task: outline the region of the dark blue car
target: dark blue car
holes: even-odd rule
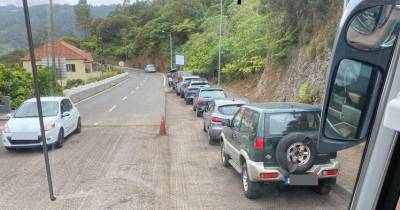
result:
[[[226,95],[223,89],[219,88],[201,88],[198,92],[196,96],[193,101],[193,111],[196,111],[196,115],[199,117],[203,116],[203,112],[205,111],[208,106],[209,103],[215,99],[226,98]]]

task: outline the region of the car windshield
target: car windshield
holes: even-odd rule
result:
[[[208,83],[206,82],[195,82],[190,84],[193,86],[197,86],[204,85],[208,85]]]
[[[265,131],[266,135],[284,135],[295,132],[317,132],[319,128],[319,119],[320,121],[319,113],[307,112],[298,112],[296,113],[288,113],[270,114],[266,115],[265,120]]]
[[[36,102],[24,102],[19,108],[16,112],[14,116],[16,118],[23,118],[38,117],[37,106]],[[58,114],[58,102],[52,101],[42,101],[42,109],[43,115],[44,117],[55,116]]]
[[[234,115],[237,111],[243,104],[233,104],[231,105],[225,105],[218,107],[218,110],[221,114],[226,115]]]
[[[226,97],[224,91],[220,90],[203,90],[202,92],[201,90],[200,97],[203,98],[222,98]]]

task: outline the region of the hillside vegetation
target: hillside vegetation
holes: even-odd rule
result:
[[[0,55],[6,54],[16,49],[27,48],[28,44],[27,45],[26,31],[22,7],[10,6],[0,6]],[[56,25],[55,36],[58,37],[74,35],[78,36],[82,34],[75,28],[75,16],[73,6],[69,5],[56,5],[54,7],[55,21]],[[30,14],[33,33],[36,45],[42,44],[42,43],[47,41],[48,17],[48,5],[36,5],[30,7]],[[101,6],[91,7],[91,12],[94,17],[106,17],[109,13],[115,9],[116,5],[111,5],[109,6]]]
[[[260,75],[264,70],[267,63],[284,68],[290,63],[294,55],[294,51],[300,47],[307,46],[307,52],[309,59],[313,59],[321,53],[332,44],[337,21],[341,11],[340,6],[342,2],[338,0],[299,0],[295,1],[287,0],[245,0],[240,6],[233,0],[225,0],[223,7],[224,14],[223,21],[223,41],[222,72],[225,81],[242,79],[250,75]],[[161,31],[172,32],[174,51],[185,55],[187,59],[187,68],[205,76],[215,76],[218,65],[219,5],[219,1],[211,0],[156,0],[151,2],[136,1],[132,4],[125,4],[120,6],[109,16],[103,20],[97,20],[96,27],[92,29],[92,37],[86,41],[89,46],[94,46],[97,39],[101,40],[102,46],[93,51],[98,55],[113,60],[121,60],[126,59],[135,65],[143,65],[145,61],[158,63],[165,68],[169,58],[169,45],[168,34]]]

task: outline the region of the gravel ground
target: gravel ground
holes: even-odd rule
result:
[[[196,117],[190,106],[186,106],[183,101],[172,93],[167,93],[167,136],[158,136],[158,121],[154,121],[161,112],[156,104],[150,108],[143,100],[153,98],[159,102],[159,97],[148,97],[156,93],[149,88],[161,78],[151,77],[141,85],[137,86],[137,82],[144,81],[142,74],[134,74],[131,80],[101,96],[109,100],[94,99],[104,105],[95,108],[90,101],[80,105],[84,113],[92,113],[91,119],[87,117],[81,134],[69,136],[62,149],[50,150],[50,162],[52,166],[54,189],[57,200],[53,202],[49,201],[45,171],[43,164],[43,156],[40,150],[22,150],[8,153],[4,148],[0,147],[0,187],[0,209],[344,209],[348,207],[349,197],[334,190],[328,195],[318,195],[306,187],[277,188],[270,186],[266,187],[263,195],[260,199],[252,200],[245,198],[241,190],[240,177],[233,169],[222,167],[219,157],[219,146],[209,146],[206,135],[202,130],[202,119]],[[117,104],[115,111],[109,113],[112,123],[95,123],[107,117],[101,109],[107,110],[112,104]],[[127,100],[120,99],[133,89],[137,90]],[[140,116],[134,115],[138,110],[142,110]],[[100,120],[93,116],[98,112]],[[144,89],[135,89],[140,86]],[[147,119],[144,124],[142,119]]]

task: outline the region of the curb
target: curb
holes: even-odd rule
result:
[[[342,198],[348,202],[350,202],[352,195],[352,193],[350,192],[342,186],[339,184],[335,184],[337,185],[333,186],[332,191],[334,191],[338,196]]]

